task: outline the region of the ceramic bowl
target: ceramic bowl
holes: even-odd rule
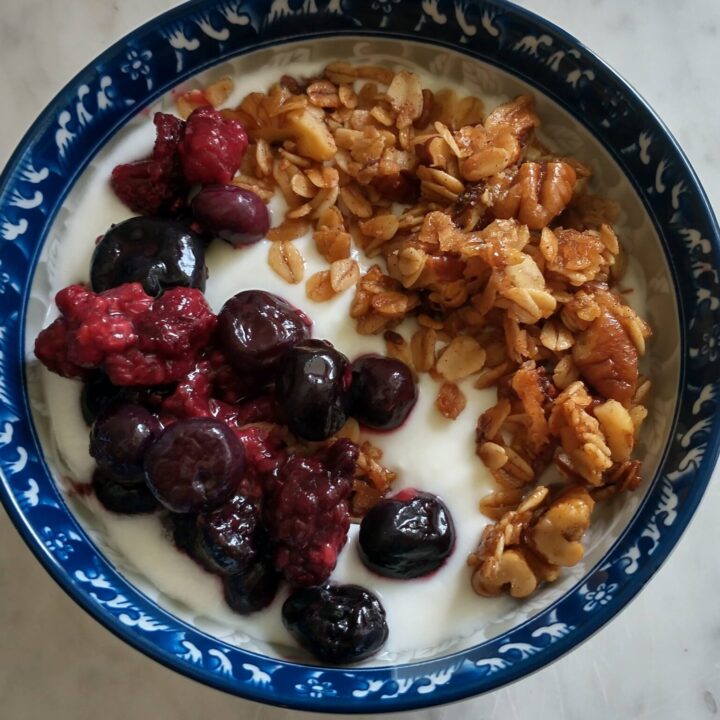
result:
[[[699,182],[673,138],[640,96],[590,51],[560,29],[522,9],[500,2],[367,0],[196,0],[174,9],[131,33],[96,59],[60,92],[25,135],[0,180],[0,486],[3,502],[22,536],[53,577],[80,605],[122,639],[167,666],[211,686],[258,701],[309,710],[368,712],[408,709],[449,702],[494,689],[548,664],[602,627],[641,590],[675,545],[702,497],[717,456],[720,431],[717,390],[720,373],[720,301],[718,228]],[[546,140],[594,165],[596,187],[623,203],[619,226],[650,324],[657,329],[645,366],[655,386],[638,453],[644,462],[644,486],[592,526],[585,561],[527,602],[502,601],[465,633],[426,647],[419,630],[419,646],[352,668],[330,668],[288,661],[283,650],[215,619],[200,616],[149,583],[72,493],[56,453],[32,345],[52,302],[54,272],[63,249],[63,232],[83,191],[96,179],[95,169],[116,140],[148,120],[146,109],[167,106],[172,87],[200,85],[229,72],[246,76],[265,68],[281,74],[298,62],[324,62],[337,59],[419,70],[439,80],[453,80],[486,97],[505,98],[529,91],[535,94]]]

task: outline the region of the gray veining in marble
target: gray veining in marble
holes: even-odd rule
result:
[[[574,652],[539,673],[497,692],[452,706],[411,714],[420,720],[612,719],[663,720],[713,718],[720,702],[720,562],[716,551],[720,541],[720,479],[716,475],[697,514],[673,555],[644,592],[615,621]],[[0,716],[6,720],[90,720],[238,718],[245,720],[280,720],[301,714],[268,708],[221,694],[172,673],[129,648],[89,618],[46,575],[0,510]],[[717,76],[720,72],[720,5],[714,0],[634,0],[526,0],[520,3],[563,26],[603,57],[643,94],[674,133],[695,167],[716,209],[720,209],[719,93]],[[166,0],[1,0],[0,11],[0,89],[0,164],[4,164],[24,131],[53,94],[83,66],[114,40],[173,4]]]

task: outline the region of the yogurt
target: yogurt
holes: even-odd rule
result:
[[[480,633],[491,618],[497,618],[514,605],[508,598],[482,599],[472,592],[466,557],[476,546],[487,520],[478,510],[479,499],[494,489],[493,478],[475,454],[474,429],[478,416],[496,401],[496,389],[476,390],[471,379],[461,384],[468,406],[455,422],[443,418],[433,405],[440,386],[426,374],[420,376],[418,402],[403,426],[390,433],[364,433],[364,437],[383,450],[382,464],[398,473],[391,492],[410,486],[440,495],[450,509],[458,535],[455,550],[444,566],[427,578],[398,581],[377,576],[364,567],[357,552],[357,526],[353,525],[331,580],[361,584],[378,594],[386,610],[390,633],[385,648],[372,662],[389,662],[400,656],[407,660],[428,657]],[[281,593],[269,608],[249,616],[238,616],[225,605],[219,580],[176,549],[155,516],[123,516],[106,512],[91,495],[76,501],[88,504],[94,520],[101,523],[106,544],[123,557],[160,602],[167,597],[228,641],[257,648],[268,642],[276,648],[290,645],[279,614],[285,596]],[[313,320],[313,337],[327,339],[351,359],[365,353],[385,353],[381,336],[358,336],[348,311],[354,294],[352,289],[323,304],[307,300],[304,283],[289,285],[270,269],[267,258],[270,242],[265,240],[240,250],[214,240],[206,256],[209,273],[205,295],[214,312],[218,312],[226,300],[241,290],[256,288],[279,294],[304,312]],[[60,234],[61,252],[57,253],[51,275],[52,294],[70,283],[87,281],[95,237],[132,214],[112,193],[107,182],[114,165],[148,155],[154,139],[154,128],[148,115],[121,132],[84,174],[72,197],[76,204]],[[55,444],[63,465],[75,483],[90,483],[94,463],[88,452],[88,430],[80,411],[80,382],[60,378],[42,369],[42,382]],[[269,67],[242,78],[228,104],[236,104],[248,91],[265,90],[281,73]],[[305,258],[305,278],[327,267],[310,234],[294,242]],[[278,197],[270,204],[274,226],[282,220],[283,204]],[[321,68],[316,64],[292,68],[296,75],[311,75]],[[413,330],[410,320],[396,329],[408,340]],[[364,273],[372,263],[356,251],[355,257]],[[641,300],[643,293],[635,292],[632,300]],[[45,325],[55,316],[51,309]],[[489,108],[498,99],[488,98]]]

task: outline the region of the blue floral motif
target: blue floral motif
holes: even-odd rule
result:
[[[618,583],[600,583],[594,591],[588,591],[585,595],[586,602],[583,606],[583,609],[586,613],[592,611],[598,604],[602,606],[607,605],[612,599],[612,595],[618,588]]]
[[[318,680],[316,676],[311,676],[305,683],[296,683],[295,688],[300,694],[315,698],[332,697],[337,695],[337,691],[330,682]]]
[[[152,52],[149,50],[143,50],[139,51],[134,49],[129,49],[126,55],[127,62],[121,65],[121,72],[129,74],[132,80],[136,80],[142,76],[146,76],[150,74],[150,67],[148,62],[152,57]]]
[[[500,0],[425,0],[400,5],[398,0],[191,0],[133,33],[80,73],[54,101],[26,136],[0,178],[0,497],[23,537],[71,596],[124,640],[171,667],[211,686],[262,702],[337,713],[397,711],[454,701],[504,685],[566,652],[609,621],[646,582],[666,558],[695,511],[710,478],[720,447],[720,277],[720,232],[701,187],[672,138],[634,92],[579,43],[554,26]],[[78,525],[48,472],[27,407],[23,329],[29,304],[28,278],[32,278],[50,227],[75,179],[102,145],[143,106],[201,70],[255,48],[300,40],[319,29],[360,37],[369,33],[439,43],[522,78],[566,108],[613,154],[621,170],[630,177],[655,224],[676,288],[682,315],[692,320],[678,349],[687,383],[677,390],[677,412],[662,465],[631,525],[602,560],[601,572],[520,626],[454,655],[395,666],[314,669],[244,650],[189,626],[139,592],[103,555]]]

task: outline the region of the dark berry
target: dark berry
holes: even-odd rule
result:
[[[131,283],[97,294],[80,285],[71,285],[58,293],[55,300],[62,315],[40,333],[35,343],[35,354],[48,369],[66,377],[88,377],[88,370],[103,368],[113,384],[121,386],[149,386],[162,385],[179,380],[193,369],[198,354],[207,344],[215,329],[216,320],[200,291],[192,288],[172,288],[155,300],[146,294],[139,283]]]
[[[230,501],[211,513],[202,514],[197,517],[197,529],[193,555],[211,572],[223,574],[235,574],[243,572],[256,560],[259,542],[261,542],[259,522],[259,511],[257,503],[237,494]]]
[[[131,404],[121,404],[108,409],[96,420],[91,429],[89,451],[100,469],[109,474],[119,483],[135,483],[143,477],[143,462],[146,452],[160,433],[161,428],[158,419],[142,406]]]
[[[248,614],[262,609],[270,604],[276,595],[280,582],[281,576],[267,559],[260,559],[242,573],[234,575],[227,575],[223,577],[223,586],[225,599],[230,608],[240,614]]]
[[[271,485],[264,516],[271,539],[275,547],[273,559],[276,567],[290,584],[298,586],[316,585],[325,582],[335,567],[338,554],[346,542],[349,525],[348,498],[352,488],[352,481],[358,449],[351,441],[342,439],[333,444],[334,450],[313,457],[291,456],[282,467]]]
[[[141,481],[131,484],[122,484],[118,482],[109,475],[98,468],[93,475],[93,489],[98,500],[106,509],[112,512],[126,514],[143,514],[152,512],[159,508],[158,502],[145,483]]]
[[[106,410],[115,405],[123,403],[132,403],[141,405],[154,411],[159,409],[164,399],[173,392],[173,386],[139,387],[128,388],[114,385],[104,372],[95,371],[84,381],[80,400],[83,417],[88,425],[92,425],[95,420]]]
[[[382,500],[369,510],[361,522],[359,534],[359,550],[361,558],[367,567],[384,576],[405,579],[413,578],[428,574],[440,567],[453,550],[455,543],[455,529],[449,510],[441,500],[432,494],[412,491],[402,491],[394,497]]]
[[[373,355],[366,355],[355,360],[352,365],[352,415],[362,424],[370,428],[388,430],[396,428],[402,424],[416,403],[417,397],[417,389],[409,367],[399,360]]]
[[[224,119],[220,112],[210,107],[202,107],[193,111],[186,122],[184,135],[179,145],[179,150],[184,177],[188,184],[200,184],[204,185],[217,183],[226,184],[231,182],[240,165],[248,144],[248,138],[241,123],[235,119]]]
[[[218,316],[217,341],[227,360],[242,374],[252,374],[270,371],[293,345],[308,338],[310,334],[310,322],[305,316],[283,299],[270,293],[258,290],[242,291],[227,301]]]
[[[157,297],[165,290],[172,287],[193,287],[204,291],[207,273],[205,261],[205,247],[201,237],[181,223],[157,217],[134,217],[111,227],[96,246],[91,260],[91,281],[94,292],[101,292],[125,283],[140,282],[147,294]]]
[[[189,513],[166,513],[163,518],[163,522],[173,541],[177,548],[188,555],[193,555],[197,532],[197,516]]]
[[[169,114],[155,113],[154,122],[156,129],[156,138],[152,154],[149,158],[116,166],[112,172],[110,183],[115,194],[134,212],[145,215],[166,214],[172,213],[184,204],[185,186],[178,149],[184,130],[185,123],[181,119]]]
[[[194,418],[175,422],[164,430],[146,454],[144,465],[148,486],[161,503],[174,512],[206,512],[220,507],[232,497],[244,472],[245,462],[243,447],[232,432],[224,423],[212,419]]]
[[[194,217],[208,230],[237,247],[255,243],[266,235],[271,224],[267,207],[257,194],[233,185],[213,185],[202,188],[193,198],[191,206]]]
[[[384,609],[378,598],[374,594],[362,587],[348,584],[297,589],[285,602],[282,609],[283,623],[298,643],[320,661],[337,665],[354,663],[367,658],[376,653],[384,644],[388,635],[388,628]]]
[[[115,386],[103,372],[93,372],[84,383],[80,400],[83,417],[87,424],[91,425],[101,413],[111,406],[126,401],[126,388]]]
[[[345,424],[350,400],[349,389],[351,379],[348,359],[327,341],[310,339],[297,344],[287,352],[282,362],[278,380],[278,393],[285,411],[289,428],[297,436],[306,440],[317,441],[329,438]]]

